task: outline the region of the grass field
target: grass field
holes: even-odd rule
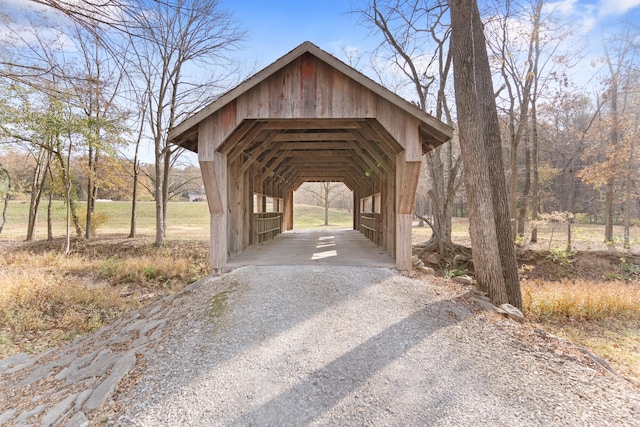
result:
[[[206,202],[169,202],[168,207],[167,239],[208,240],[209,230],[209,214]],[[623,227],[614,226],[614,243],[605,246],[603,226],[594,224],[573,224],[572,229],[573,250],[595,250],[622,249]],[[97,202],[96,209],[99,224],[97,234],[128,234],[130,225],[131,202]],[[25,237],[28,206],[28,202],[11,201],[7,210],[7,222],[1,235],[0,240],[20,240]],[[540,227],[538,243],[532,244],[525,240],[524,245],[535,250],[547,250],[551,247],[565,249],[567,240],[566,223],[557,226],[547,225]],[[324,209],[318,206],[296,205],[294,209],[294,229],[324,227]],[[139,236],[155,236],[155,202],[138,202],[137,215],[137,231]],[[52,212],[54,237],[63,237],[65,232],[66,211],[63,201],[54,201]],[[455,243],[470,246],[467,218],[453,218],[452,236]],[[329,228],[352,227],[352,213],[329,209]],[[36,240],[46,238],[46,202],[40,206],[36,236]],[[413,228],[413,243],[427,241],[431,235],[431,229],[427,226]],[[634,226],[631,230],[631,252],[640,252],[640,227]],[[84,212],[83,205],[79,205],[79,209]],[[527,237],[531,231],[527,225]]]
[[[207,204],[203,202],[169,202],[167,216],[168,214],[167,239],[208,240],[209,234],[209,214]],[[97,234],[128,234],[130,227],[130,218],[131,202],[104,202],[98,201],[96,205],[96,216],[98,223]],[[26,235],[26,227],[29,203],[13,201],[8,206],[6,223],[3,231],[0,235],[0,240],[22,240]],[[324,227],[324,211],[322,207],[303,205],[296,205],[294,209],[294,228],[309,228]],[[141,236],[155,236],[155,202],[138,202],[137,211],[137,233]],[[65,204],[61,201],[55,201],[52,208],[53,237],[61,237],[65,236],[66,213]],[[330,209],[329,214],[329,228],[352,227],[352,213]],[[46,203],[40,206],[35,240],[46,239],[47,231],[47,216]],[[83,205],[78,205],[84,214]]]
[[[615,249],[623,251],[623,226],[614,226],[614,241],[610,244],[604,244],[604,226],[597,224],[572,224],[572,249],[585,251],[598,250],[608,250]],[[549,224],[538,227],[538,243],[529,243],[531,227],[528,223],[525,228],[525,238],[521,245],[529,249],[546,251],[550,248],[566,249],[567,243],[567,224],[562,224],[553,225]],[[467,218],[452,218],[452,239],[455,243],[467,246],[471,246],[469,234],[469,224]],[[413,227],[413,244],[428,240],[431,235],[431,230],[427,225],[423,227]],[[630,230],[630,252],[640,252],[640,227],[634,225]]]

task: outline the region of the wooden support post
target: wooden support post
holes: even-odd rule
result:
[[[361,205],[361,200],[360,202],[361,195],[359,191],[354,190],[353,193],[353,230],[360,230],[360,225]]]
[[[284,230],[292,230],[294,226],[293,217],[294,203],[293,194],[293,190],[288,190],[285,196],[284,201]]]
[[[226,263],[227,259],[227,250],[226,246],[227,236],[227,218],[226,214],[211,214],[210,236],[211,240],[211,252],[210,256],[211,266],[214,271],[215,272],[219,273]]]
[[[210,118],[199,123],[198,146],[198,155],[210,212],[211,228],[210,240],[211,246],[210,260],[212,269],[217,272],[221,271],[227,260],[228,253],[227,224],[227,166],[226,155],[219,153],[214,149],[222,142],[216,135],[216,124]]]
[[[407,161],[408,151],[402,151],[396,155],[396,178],[395,189],[396,193],[395,197],[396,201],[395,230],[395,250],[396,268],[400,271],[410,271],[411,267],[412,245],[412,228],[413,210],[421,163],[413,161]]]
[[[411,243],[412,223],[412,214],[396,214],[396,228],[395,232],[396,236],[396,246],[395,250],[396,270],[403,272],[408,272],[411,270],[412,262],[412,247]]]

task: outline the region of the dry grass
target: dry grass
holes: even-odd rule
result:
[[[608,360],[616,370],[640,383],[640,284],[636,282],[613,281],[609,282],[567,281],[558,282],[528,281],[523,283],[523,300],[525,313],[530,320],[555,334],[588,348]]]
[[[141,301],[156,295],[173,293],[208,273],[208,249],[203,242],[170,241],[163,247],[157,248],[147,239],[124,239],[118,236],[76,244],[71,255],[60,253],[60,242],[36,242],[29,244],[13,244],[0,250],[0,358],[22,351],[34,352],[97,329],[114,317],[140,305]]]
[[[570,281],[566,280],[559,282],[545,282],[539,281],[523,283],[523,303],[528,315],[537,318],[584,320],[588,321],[605,319],[613,317],[620,319],[640,319],[640,287],[638,283],[618,281],[604,282]]]
[[[118,289],[109,287],[91,288],[76,277],[65,277],[54,272],[40,271],[27,269],[21,270],[12,269],[0,272],[0,358],[19,351],[37,351],[54,344],[61,340],[72,339],[79,335],[95,330],[114,317],[135,305],[133,301],[121,298]]]

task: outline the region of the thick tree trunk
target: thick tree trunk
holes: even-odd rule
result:
[[[513,240],[511,232],[507,192],[503,166],[498,120],[484,34],[476,0],[450,0],[452,31],[452,46],[454,62],[454,82],[459,123],[460,144],[465,165],[465,183],[469,209],[474,268],[479,283],[488,289],[490,298],[495,304],[510,303],[518,308],[522,307]]]

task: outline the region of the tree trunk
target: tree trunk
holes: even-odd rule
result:
[[[163,223],[164,229],[163,231],[166,238],[166,232],[168,223],[167,218],[168,211],[167,207],[169,199],[169,193],[170,181],[169,177],[171,169],[171,160],[172,152],[167,147],[164,157],[164,168],[163,191]]]
[[[605,190],[605,242],[613,242],[613,237],[614,195],[614,178],[609,178],[606,183]],[[611,94],[611,107],[612,123],[610,137],[610,143],[612,147],[617,146],[618,142],[619,127],[618,118],[618,73],[612,73]]]
[[[533,244],[537,242],[538,231],[535,222],[538,218],[539,206],[539,187],[538,148],[537,119],[537,114],[535,100],[532,103],[531,131],[532,137],[532,183],[531,208],[531,218],[533,225],[531,232],[531,238],[530,240]]]
[[[613,242],[613,227],[614,205],[613,197],[614,191],[614,184],[613,179],[608,179],[606,183],[605,190],[605,242]]]
[[[94,150],[93,146],[89,143],[88,156],[87,193],[86,215],[85,220],[85,238],[88,240],[92,238],[92,223],[93,213],[94,181],[93,177],[94,173],[94,165],[93,156]]]
[[[73,199],[71,190],[72,188],[72,183],[69,168],[72,147],[69,145],[66,162],[65,160],[60,152],[56,150],[55,155],[62,171],[61,177],[65,188],[65,194],[67,209],[68,221],[73,221],[77,238],[81,240],[83,236],[83,232],[80,224],[75,202]]]
[[[483,28],[476,0],[450,0],[452,31],[452,44],[454,63],[454,83],[459,124],[460,143],[465,167],[464,175],[469,211],[474,267],[480,285],[488,288],[489,297],[495,304],[510,303],[518,308],[522,307],[513,240],[511,232],[507,192],[503,166],[498,120]]]
[[[49,193],[47,208],[47,241],[52,241],[53,239],[52,224],[52,212],[53,192],[53,188]]]
[[[3,199],[3,204],[2,213],[0,219],[0,235],[6,223],[6,212],[8,207],[8,203],[10,198],[11,184],[11,177],[8,171],[0,165],[0,170],[5,177],[7,184],[6,188],[6,192]]]
[[[156,231],[155,246],[163,246],[165,238],[164,214],[163,210],[164,206],[163,197],[163,180],[164,174],[162,168],[163,163],[161,154],[156,147],[155,170],[155,191],[156,223]]]
[[[519,213],[518,218],[518,236],[522,238],[524,235],[525,230],[526,212],[529,194],[531,187],[531,154],[529,145],[527,137],[524,138],[525,164],[525,179],[523,191],[521,196],[521,200]]]
[[[139,170],[140,166],[137,159],[137,147],[136,149],[136,153],[134,157],[134,173],[133,178],[132,201],[130,223],[130,232],[127,238],[135,238],[136,234],[137,196],[138,185],[139,175]]]
[[[34,171],[31,191],[30,204],[28,214],[28,220],[26,241],[32,241],[35,237],[37,222],[38,210],[43,187],[46,176],[46,171],[49,166],[50,156],[50,152],[42,148],[41,148],[36,159],[36,166]]]
[[[459,168],[459,160],[453,165],[449,164],[448,173],[445,173],[445,166],[442,157],[442,146],[427,154],[426,159],[431,181],[431,187],[429,194],[431,202],[433,220],[432,224],[434,232],[431,241],[438,249],[439,254],[444,258],[453,248],[451,237],[453,209],[453,204],[457,187],[455,183]],[[447,156],[451,159],[451,148],[449,144]]]
[[[631,211],[631,202],[632,194],[631,190],[633,169],[632,162],[634,155],[633,153],[634,149],[634,145],[631,141],[631,154],[629,158],[626,176],[625,177],[625,192],[624,215],[624,232],[623,243],[624,249],[630,249],[630,233]]]
[[[537,103],[538,93],[539,73],[538,68],[540,57],[540,31],[536,30],[534,35],[533,46],[535,52],[533,60],[533,74],[534,78],[530,109],[531,109],[531,124],[530,122],[532,151],[531,154],[532,171],[531,200],[531,219],[533,224],[530,241],[533,243],[537,243],[537,228],[536,221],[538,220],[539,204],[539,149],[537,118]],[[538,0],[536,7],[537,14],[535,16],[538,27],[540,23],[540,16],[542,5],[542,0]]]

